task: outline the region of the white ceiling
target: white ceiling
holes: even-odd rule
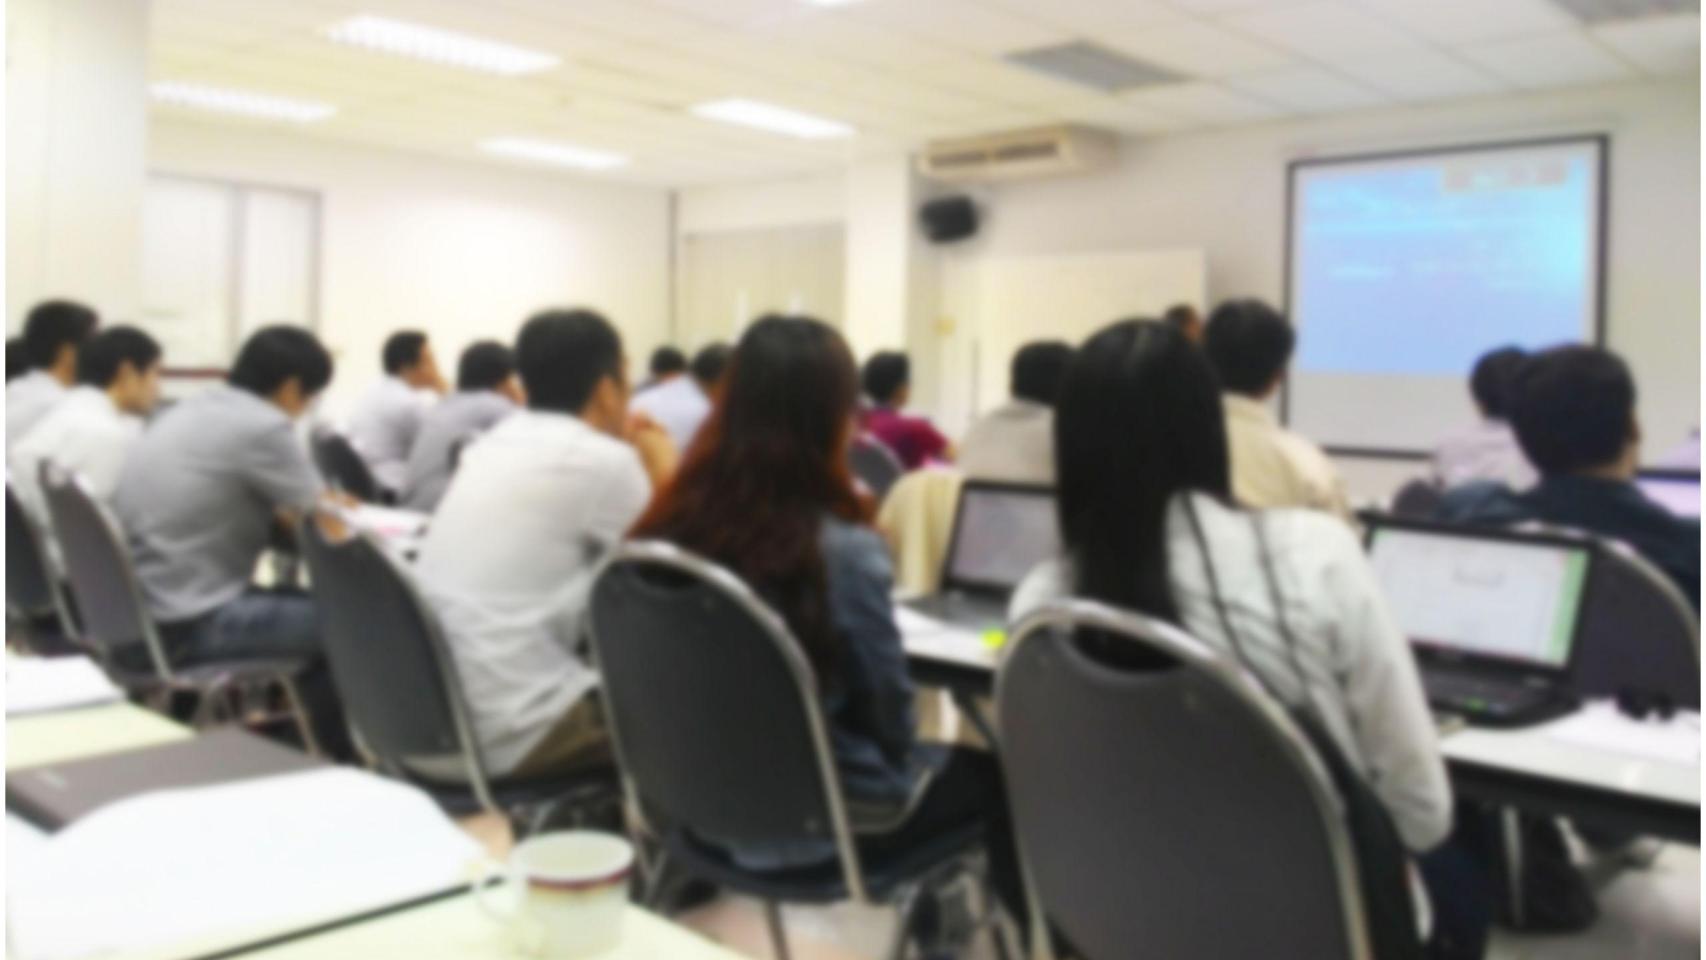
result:
[[[926,140],[1070,120],[1143,134],[1398,104],[1699,72],[1699,13],[1585,26],[1550,0],[867,0],[831,7],[777,0],[153,0],[152,76],[332,102],[340,112],[322,123],[284,126],[300,134],[500,163],[478,151],[476,141],[501,135],[545,139],[628,154],[631,166],[588,176],[669,185],[758,178],[832,167],[852,156],[913,147]],[[322,37],[321,28],[355,13],[374,13],[543,50],[564,58],[552,71],[519,77],[483,75],[339,45]],[[1095,41],[1189,76],[1185,83],[1111,96],[1047,78],[998,60],[1002,53],[1076,39]],[[691,104],[728,97],[760,99],[853,124],[860,132],[852,140],[811,142],[718,124],[684,112]],[[159,115],[181,115],[185,108],[155,105]]]

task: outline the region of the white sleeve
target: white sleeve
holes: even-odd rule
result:
[[[621,541],[646,508],[652,495],[651,483],[635,451],[624,444],[607,469],[589,517],[587,533],[603,547],[608,547]]]
[[[1441,842],[1451,830],[1452,798],[1433,720],[1426,703],[1411,650],[1392,619],[1373,571],[1352,536],[1344,537],[1345,548],[1325,569],[1323,586],[1337,605],[1337,624],[1352,730],[1368,769],[1370,784],[1391,814],[1406,845],[1416,851],[1426,851]]]

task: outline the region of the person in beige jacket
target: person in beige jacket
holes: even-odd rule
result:
[[[1350,512],[1342,478],[1329,458],[1316,444],[1282,427],[1267,404],[1281,386],[1295,343],[1295,331],[1278,311],[1259,300],[1247,299],[1224,302],[1211,314],[1202,345],[1221,383],[1231,458],[1233,488],[1237,500],[1245,506],[1259,509],[1299,507],[1321,510],[1349,519]]]

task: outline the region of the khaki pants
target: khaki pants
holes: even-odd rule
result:
[[[611,763],[612,752],[601,700],[596,692],[583,697],[557,722],[540,742],[521,762],[509,776],[516,777],[530,777],[566,773],[581,768]]]

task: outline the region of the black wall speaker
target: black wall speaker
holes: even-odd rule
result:
[[[920,220],[926,235],[932,242],[945,243],[967,238],[975,234],[978,224],[977,210],[969,197],[961,195],[941,198],[925,203],[920,210]]]

